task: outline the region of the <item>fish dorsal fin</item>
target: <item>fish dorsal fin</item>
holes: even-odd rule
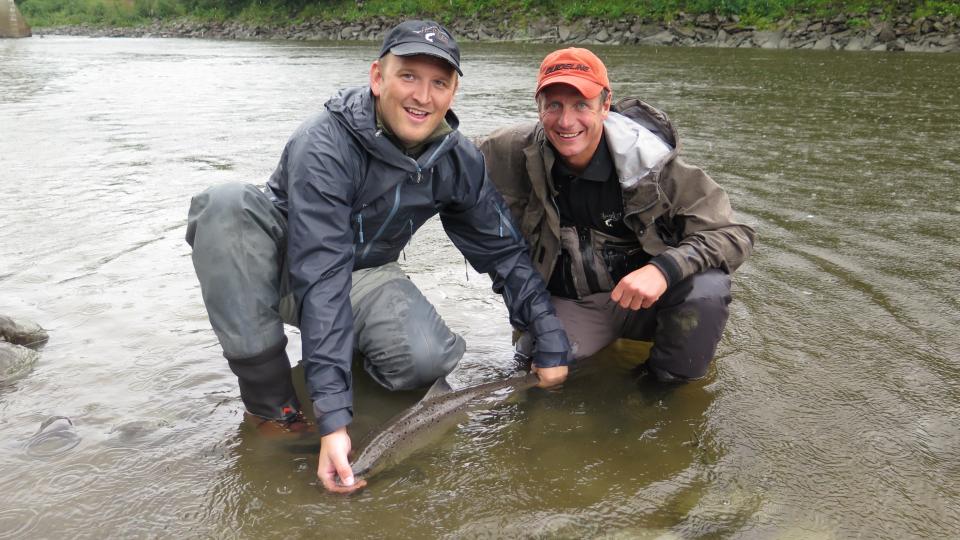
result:
[[[440,377],[434,383],[423,398],[424,401],[430,399],[438,397],[453,391],[445,377]]]

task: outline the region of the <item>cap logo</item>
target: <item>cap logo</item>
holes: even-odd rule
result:
[[[564,70],[575,70],[585,72],[590,72],[590,67],[583,64],[563,63],[561,64],[556,64],[545,69],[544,71],[544,75],[548,75],[557,71]]]
[[[437,40],[445,44],[449,42],[449,38],[437,25],[423,28],[415,33],[422,34],[425,40],[432,43]]]

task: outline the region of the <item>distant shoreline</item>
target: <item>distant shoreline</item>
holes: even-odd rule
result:
[[[737,16],[681,15],[667,23],[627,17],[611,20],[585,18],[571,21],[543,17],[520,26],[475,19],[459,20],[447,26],[459,41],[546,43],[587,46],[596,44],[740,48],[842,50],[858,51],[960,52],[960,18],[953,15],[912,18],[906,15],[884,20],[879,12],[866,16],[839,15],[828,18],[788,18],[778,21],[772,28],[762,29],[741,25]],[[170,37],[249,40],[266,39],[311,41],[330,40],[363,40],[378,41],[398,19],[376,17],[363,21],[314,20],[288,25],[200,21],[188,19],[156,20],[149,24],[129,27],[104,27],[89,25],[71,25],[32,29],[35,35],[66,35],[100,37]]]

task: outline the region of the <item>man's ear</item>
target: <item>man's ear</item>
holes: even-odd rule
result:
[[[381,85],[383,80],[382,65],[381,60],[378,59],[372,63],[370,67],[369,80],[371,90],[374,96],[380,97],[381,89]]]
[[[610,110],[612,105],[612,92],[608,92],[605,100],[601,105],[602,114],[605,119]]]

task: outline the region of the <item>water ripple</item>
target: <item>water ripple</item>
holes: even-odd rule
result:
[[[150,390],[171,390],[186,386],[190,387],[190,375],[192,372],[192,367],[184,365],[174,365],[165,367],[147,372],[139,376],[138,380],[128,385],[131,390],[139,392]]]
[[[64,496],[83,491],[96,482],[102,473],[101,469],[95,465],[87,463],[75,463],[56,467],[50,470],[44,475],[36,479],[36,488],[41,494]]]
[[[16,508],[12,509],[0,510],[0,539],[21,539],[30,537],[30,532],[35,529],[38,523],[40,514],[37,510],[25,508]]]

